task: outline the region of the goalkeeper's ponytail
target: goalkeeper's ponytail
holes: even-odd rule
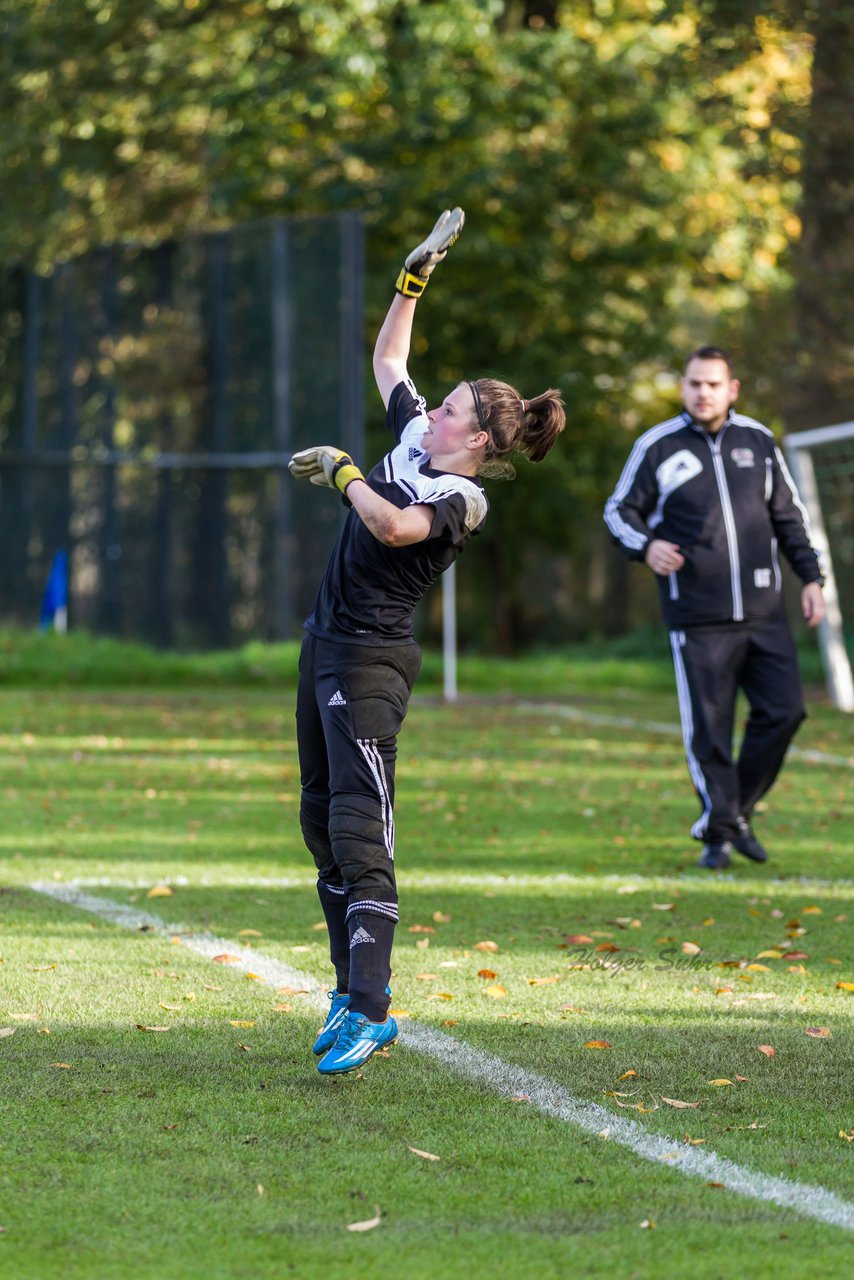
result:
[[[489,478],[511,478],[516,473],[508,458],[514,451],[536,463],[544,459],[565,427],[566,419],[565,408],[558,389],[550,389],[528,400],[522,398],[513,386],[494,379],[484,378],[470,384],[478,415],[479,424],[489,437],[484,449],[483,460],[478,469],[478,473]]]

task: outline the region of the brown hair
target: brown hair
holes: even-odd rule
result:
[[[733,361],[729,353],[723,349],[719,347],[711,345],[704,345],[697,349],[688,356],[685,362],[685,370],[693,359],[709,360],[720,360],[724,362],[728,368],[730,380],[734,377]]]
[[[478,469],[478,474],[493,478],[511,478],[516,473],[508,457],[515,451],[536,464],[544,459],[565,427],[566,419],[565,408],[559,390],[551,389],[525,401],[516,389],[508,384],[492,378],[482,378],[468,384],[472,391],[478,422],[489,438],[484,448],[483,460]]]

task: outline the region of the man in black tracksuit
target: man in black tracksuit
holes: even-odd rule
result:
[[[773,784],[792,738],[805,713],[794,644],[784,609],[779,554],[781,550],[802,581],[802,610],[811,627],[825,616],[818,555],[810,543],[806,516],[781,453],[767,427],[732,410],[739,390],[728,355],[717,347],[702,347],[690,357],[680,384],[685,408],[680,414],[651,428],[638,439],[605,510],[605,521],[618,545],[630,559],[643,560],[656,573],[664,618],[670,632],[683,734],[690,775],[703,809],[691,835],[705,843],[699,865],[715,870],[728,866],[733,848],[756,862],[768,857],[749,824],[754,806]],[[738,760],[731,758],[735,705],[739,687],[744,691],[751,707]]]

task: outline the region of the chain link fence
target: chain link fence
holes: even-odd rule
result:
[[[318,501],[311,487],[294,485],[285,468],[293,450],[328,440],[363,455],[363,230],[358,214],[261,222],[158,247],[113,246],[40,275],[17,268],[0,273],[0,623],[28,626],[38,621],[40,596],[56,553],[68,553],[70,625],[165,646],[220,647],[253,638],[278,639],[299,635],[343,514],[339,503]]]

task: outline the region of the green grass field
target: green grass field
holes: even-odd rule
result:
[[[0,635],[0,833],[4,862],[0,904],[0,1274],[14,1280],[359,1278],[385,1273],[442,1280],[487,1277],[844,1277],[853,1271],[852,1232],[681,1174],[666,1158],[651,1162],[598,1135],[458,1075],[402,1042],[354,1078],[322,1081],[309,1049],[320,1018],[315,996],[207,959],[184,944],[203,931],[327,983],[326,941],[310,861],[297,832],[298,781],[293,734],[294,647],[196,659],[165,659],[77,638],[28,640]],[[392,991],[401,1026],[432,1028],[668,1138],[676,1154],[687,1140],[754,1172],[821,1187],[854,1202],[854,946],[854,817],[851,810],[851,723],[815,693],[797,747],[757,826],[774,859],[763,869],[741,860],[725,877],[699,871],[688,829],[696,811],[682,755],[668,664],[652,657],[580,653],[511,663],[462,662],[460,704],[440,704],[438,662],[430,660],[401,738],[396,814],[401,910]],[[166,928],[126,928],[30,887],[83,885],[87,894],[160,918]],[[354,1233],[347,1226],[379,1217],[379,1226]]]

